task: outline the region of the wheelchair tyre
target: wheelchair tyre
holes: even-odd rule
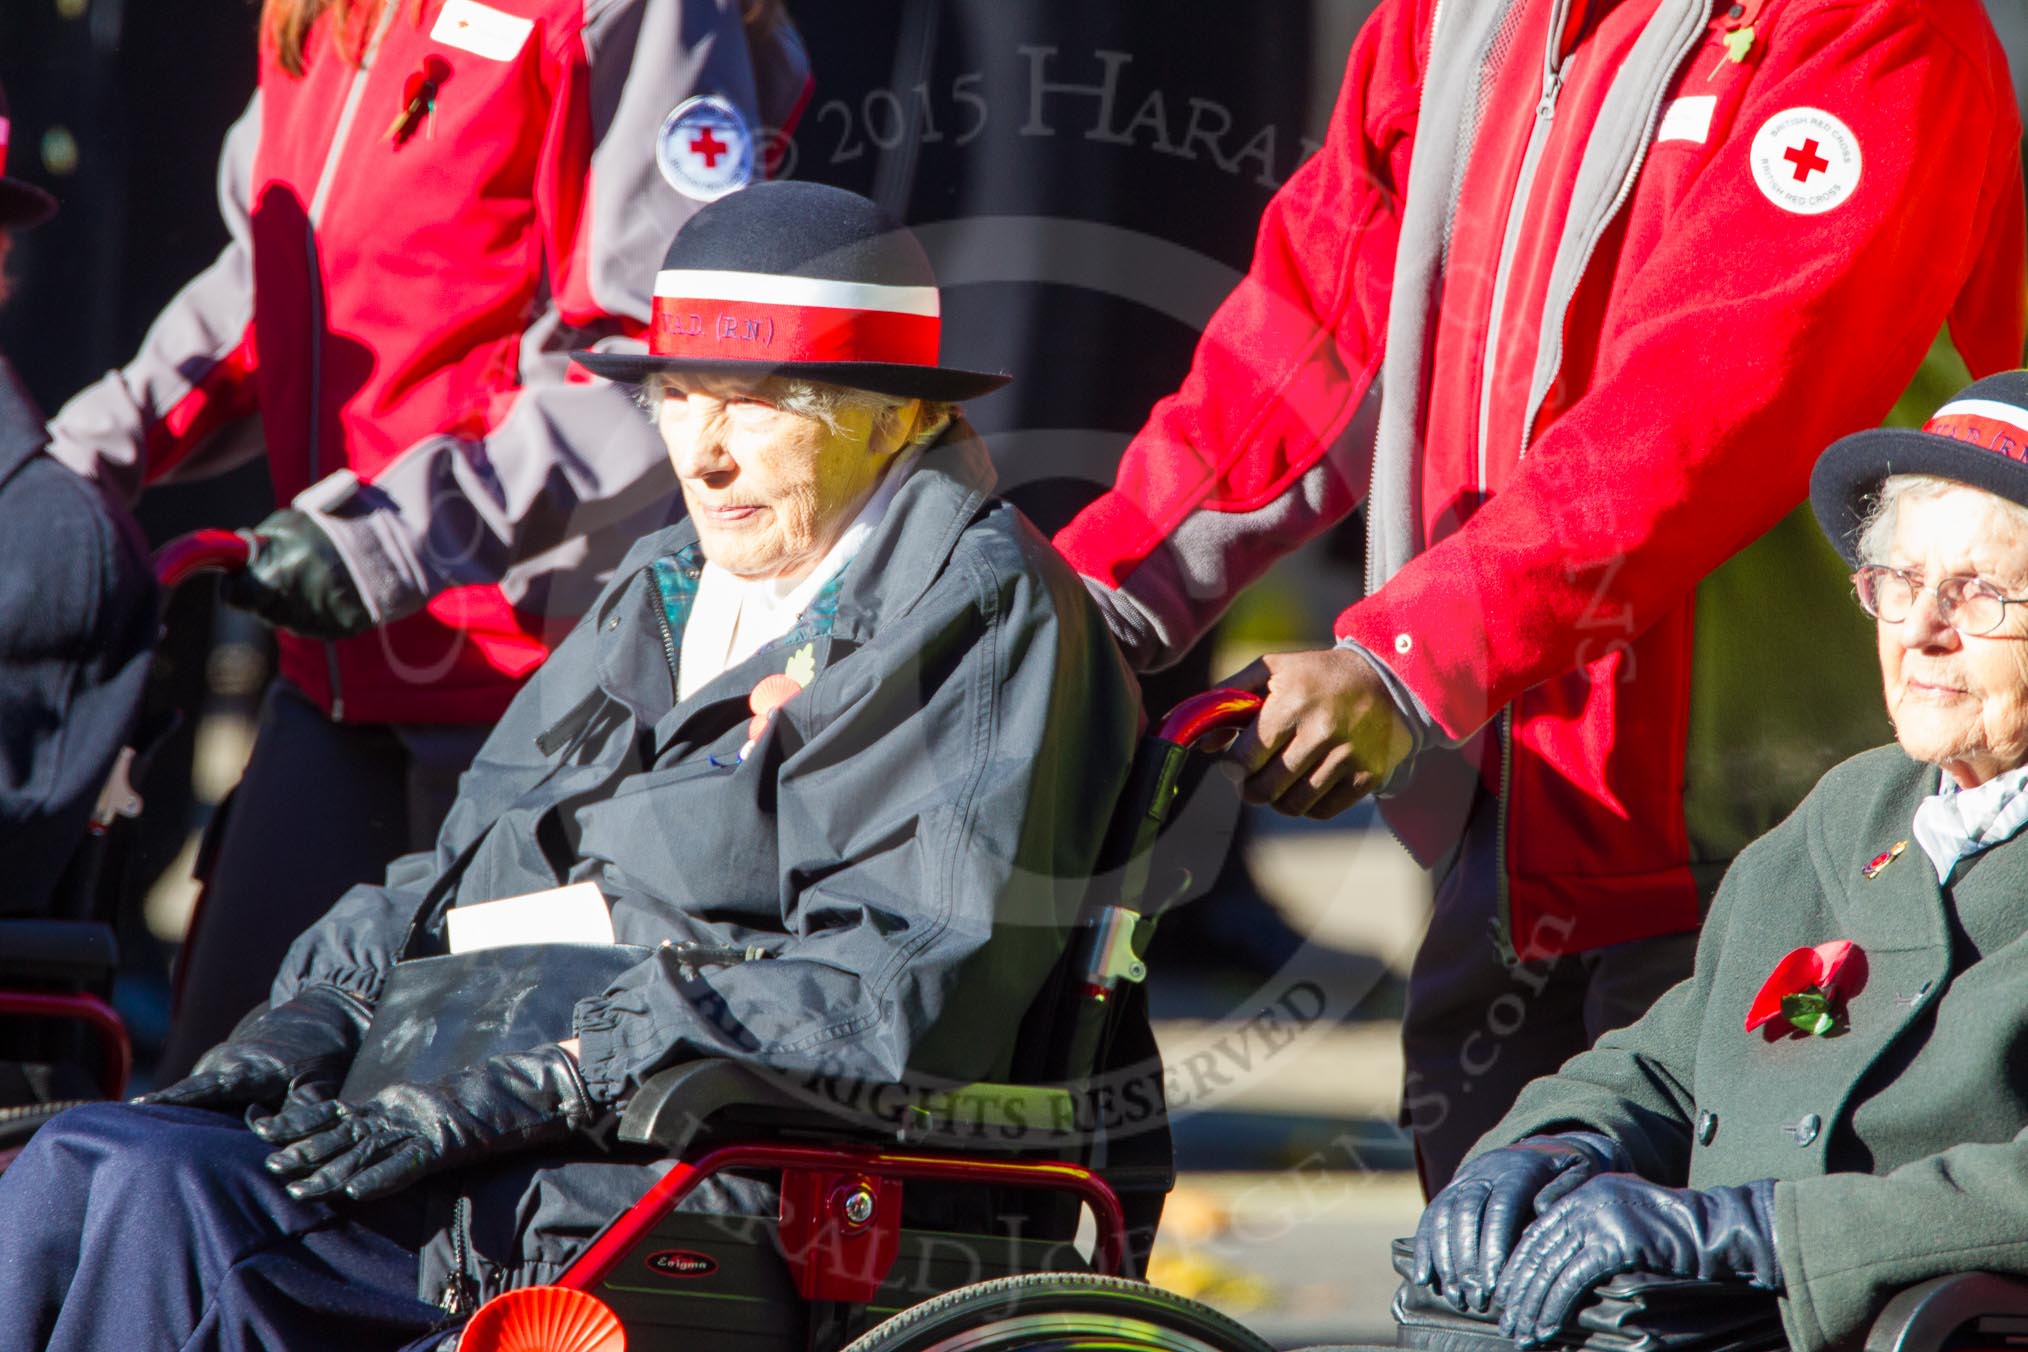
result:
[[[893,1316],[852,1342],[843,1352],[1014,1352],[1018,1349],[1049,1349],[1054,1352],[1100,1349],[1117,1352],[1270,1352],[1272,1346],[1214,1309],[1147,1284],[1119,1278],[1076,1273],[1022,1274],[958,1288]]]
[[[22,1147],[44,1123],[61,1112],[74,1107],[84,1106],[98,1100],[76,1099],[5,1107],[0,1109],[0,1151]]]

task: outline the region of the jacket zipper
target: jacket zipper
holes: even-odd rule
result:
[[[651,600],[659,625],[671,682],[673,696],[680,688],[680,673],[674,635],[668,617],[667,610],[661,599],[658,587]],[[651,587],[654,583],[651,575],[650,581]]]
[[[469,1196],[459,1195],[454,1204],[449,1237],[452,1250],[453,1269],[437,1302],[447,1316],[457,1318],[469,1315],[474,1307],[474,1283],[469,1271],[471,1204]]]
[[[320,272],[316,230],[373,64],[398,4],[385,2],[358,68],[354,71],[306,213],[304,244],[311,283],[308,300],[311,337],[307,442],[308,478],[313,485],[322,479],[319,426],[322,400],[322,344],[320,339],[324,318],[321,290],[314,282]],[[343,722],[344,705],[339,666],[335,643],[322,641],[331,699],[331,716],[334,722]]]
[[[1498,742],[1501,760],[1495,834],[1497,857],[1497,940],[1502,960],[1511,966],[1519,964],[1518,947],[1514,942],[1507,844],[1513,753],[1513,720],[1511,704],[1501,712]],[[1564,302],[1564,312],[1555,331],[1552,371],[1560,371],[1570,310],[1607,227],[1629,200],[1652,144],[1664,96],[1673,81],[1673,71],[1670,79],[1662,81],[1633,159],[1614,198],[1597,222],[1577,270],[1578,282]],[[1527,454],[1540,404],[1532,391],[1523,419],[1516,464]],[[1695,48],[1695,44],[1676,60],[1676,72]]]
[[[1562,44],[1569,17],[1568,0],[1561,0],[1552,8],[1551,25],[1545,48],[1543,86],[1509,216],[1498,264],[1479,408],[1478,477],[1481,490],[1489,485],[1488,443],[1491,430],[1490,413],[1503,314],[1515,246],[1534,178],[1547,142],[1570,58],[1563,55]],[[1511,967],[1519,963],[1518,947],[1514,940],[1508,858],[1508,822],[1512,769],[1512,704],[1499,713],[1495,741],[1500,763],[1495,809],[1496,946],[1502,963]],[[1524,427],[1522,451],[1526,449],[1527,433]]]

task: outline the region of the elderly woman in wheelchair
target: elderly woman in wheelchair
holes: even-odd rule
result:
[[[863,198],[812,184],[758,186],[706,207],[683,230],[658,277],[649,354],[578,353],[594,372],[640,384],[682,486],[689,520],[641,539],[592,611],[519,696],[468,773],[433,854],[399,862],[383,885],[356,887],[292,948],[270,1000],[182,1081],[133,1104],[79,1108],[47,1125],[0,1181],[0,1342],[66,1349],[400,1347],[505,1287],[547,1281],[667,1168],[615,1147],[605,1126],[645,1080],[664,1067],[711,1057],[878,1080],[1008,1078],[1023,1016],[1058,965],[1134,747],[1136,691],[1076,578],[1012,510],[991,498],[992,468],[954,406],[1004,380],[938,365],[936,284],[916,240]],[[736,1181],[700,1198],[705,1207],[755,1208]]]
[[[1703,932],[1694,973],[1637,1022],[1533,1085],[1421,1218],[1408,1274],[1458,1311],[1491,1322],[1524,1346],[1586,1338],[1574,1317],[1594,1286],[1625,1271],[1740,1283],[1779,1295],[1781,1332],[1796,1350],[1855,1345],[1898,1289],[1944,1274],[1980,1269],[2028,1276],[2028,1080],[2018,1073],[2028,1049],[2028,610],[2028,373],[2015,371],[1976,382],[1919,431],[1875,430],[1844,439],[1821,457],[1810,487],[1817,520],[1853,567],[1859,603],[1875,618],[1885,697],[1898,742],[1835,767],[1789,819],[1741,855],[1724,882]]]

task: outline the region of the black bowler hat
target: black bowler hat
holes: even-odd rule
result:
[[[4,90],[0,88],[0,228],[23,228],[39,224],[51,218],[57,210],[57,203],[51,195],[40,188],[16,179],[5,177],[11,130],[9,107]]]
[[[683,371],[757,377],[785,375],[900,397],[956,402],[997,390],[1012,377],[940,365],[940,297],[930,262],[913,234],[871,201],[843,189],[787,180],[748,187],[704,206],[679,231],[656,278],[647,355],[578,351],[571,354],[583,367],[615,381],[638,382],[654,373]]]
[[[1810,496],[1817,522],[1848,563],[1857,566],[1858,535],[1887,476],[1918,474],[1954,480],[2028,507],[2028,371],[2014,370],[1979,379],[1943,406],[1919,429],[1889,428],[1870,429],[1841,438],[1819,456],[1811,477]]]

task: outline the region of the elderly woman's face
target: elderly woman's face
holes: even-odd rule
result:
[[[664,439],[706,558],[742,578],[796,580],[817,564],[867,500],[896,447],[869,444],[876,419],[870,409],[848,404],[839,408],[836,433],[822,421],[778,407],[769,401],[772,382],[744,390],[719,386],[709,391],[666,385],[656,405],[656,424]]]
[[[1974,489],[1953,489],[1929,498],[1903,500],[1896,510],[1894,545],[1887,564],[1921,576],[1926,585],[1906,618],[1898,623],[1876,622],[1886,704],[1902,746],[1912,758],[1941,765],[1967,788],[2028,761],[2028,629],[2022,607],[2009,607],[2001,627],[1990,635],[1963,635],[1941,621],[1933,588],[1942,578],[1974,575],[1991,583],[2006,597],[2028,596],[2028,540],[1990,496]]]

